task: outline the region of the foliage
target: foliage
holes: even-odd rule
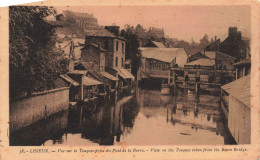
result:
[[[131,69],[132,73],[135,77],[137,76],[137,72],[139,67],[141,63],[141,53],[139,49],[139,44],[138,37],[136,33],[134,33],[134,27],[129,25],[127,25],[124,27],[126,28],[121,31],[121,36],[125,38],[126,40],[126,59],[130,59],[131,61]]]
[[[10,63],[10,96],[20,96],[26,94],[30,94],[37,91],[43,91],[54,87],[54,81],[58,75],[66,70],[67,61],[64,58],[61,51],[55,46],[56,42],[55,31],[55,26],[49,24],[45,19],[47,17],[51,15],[55,15],[56,11],[52,7],[26,6],[14,6],[9,8],[9,30],[10,28],[9,37],[10,37],[9,41]]]
[[[174,39],[166,39],[166,43],[171,47],[180,48],[184,48],[189,55],[191,55],[197,52],[202,50],[208,45],[214,42],[212,38],[209,42],[209,38],[207,34],[206,33],[203,37],[203,38],[200,39],[200,43],[196,43],[192,38],[190,43],[186,41],[182,40]]]

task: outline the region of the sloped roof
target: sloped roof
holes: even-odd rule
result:
[[[80,71],[85,71],[86,69],[87,73],[90,73],[93,77],[94,78],[98,79],[100,81],[104,82],[106,80],[104,76],[98,71],[95,70],[88,65],[88,62],[81,62],[76,65],[75,66],[75,67],[81,65],[83,66],[85,70],[77,70]]]
[[[186,53],[184,49],[182,48],[161,48],[141,47],[140,49],[142,52],[141,51],[142,57],[154,59],[169,63],[180,53],[182,52],[180,51],[184,51]]]
[[[134,79],[135,77],[126,69],[121,68],[119,69],[120,68],[116,69],[118,72],[118,73],[122,78],[127,79]]]
[[[108,51],[103,48],[98,46],[98,44],[90,43],[89,45],[96,48],[97,49],[103,52],[105,52]],[[81,49],[81,50],[86,49],[87,45],[86,45],[82,48]]]
[[[95,27],[97,28],[88,29],[84,29],[85,34],[86,36],[90,36],[105,37],[111,37],[115,38],[117,37],[110,32],[105,29],[100,27]]]
[[[210,58],[211,59],[216,59],[216,55],[218,54],[232,59],[236,59],[236,58],[221,52],[211,51],[205,51],[205,57],[206,56]],[[204,51],[201,51],[202,55],[204,52]]]
[[[227,54],[220,52],[218,52],[216,53],[230,58],[234,60],[236,59],[236,58]]]
[[[221,88],[227,92],[238,100],[243,103],[247,106],[250,107],[250,101],[251,97],[250,88],[250,79],[251,81],[250,75],[247,75],[237,80],[222,86]]]
[[[215,59],[216,57],[216,52],[214,51],[205,51],[205,56],[209,57],[211,59]],[[202,51],[202,53],[203,53],[203,52]]]
[[[79,86],[80,84],[79,83],[75,81],[67,75],[66,74],[64,75],[60,75],[60,77],[61,77],[68,82],[74,86]]]
[[[159,48],[166,48],[164,44],[160,42],[152,41],[153,44]]]
[[[109,79],[114,81],[118,80],[118,78],[108,73],[108,72],[103,71],[99,73],[101,74],[105,77]]]
[[[84,76],[82,82],[84,86],[90,86],[103,84],[103,83],[99,81],[86,76]]]
[[[184,65],[193,65],[208,66],[214,66],[215,65],[215,61],[210,59],[200,59],[196,60],[186,64]]]
[[[244,65],[247,64],[251,64],[251,58],[246,58],[248,59],[245,59],[241,61],[234,64],[234,66]]]

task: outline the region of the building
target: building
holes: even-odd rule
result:
[[[67,76],[71,78],[74,81],[80,84],[79,94],[80,98],[80,101],[83,101],[88,99],[93,98],[100,94],[105,92],[105,89],[103,83],[99,81],[89,72],[85,70],[75,70],[67,73]]]
[[[153,38],[158,40],[164,38],[164,30],[165,29],[161,28],[150,27],[147,33],[148,37]]]
[[[229,31],[228,36],[224,41],[220,43],[220,46],[219,51],[223,53],[227,54],[238,59],[244,59],[247,55],[249,52],[249,42],[242,39],[242,33],[239,31],[237,31],[237,27],[229,27]]]
[[[125,48],[126,44],[125,39],[119,36],[119,27],[117,26],[105,26],[106,29],[102,28],[97,28],[93,30],[85,30],[86,38],[85,44],[91,44],[91,43],[95,44],[99,44],[101,48],[105,49],[105,70],[114,76],[116,76],[113,71],[114,69],[117,73],[119,77],[119,84],[126,85],[130,85],[134,79],[135,77],[126,69],[125,68]]]
[[[250,82],[250,75],[245,76],[239,79],[225,85],[221,87],[221,108],[224,114],[227,121],[228,127],[232,135],[238,144],[250,144],[251,140],[251,116],[250,101],[251,97]]]
[[[104,67],[101,67],[95,64],[100,64],[100,62],[97,62],[97,60],[94,61],[88,62],[81,62],[75,65],[74,69],[77,70],[84,71],[88,71],[92,78],[96,79],[104,84],[105,92],[108,93],[110,92],[118,86],[118,82],[120,80],[116,77],[119,77],[115,74],[118,74],[116,73],[113,75],[107,72],[102,69]]]
[[[74,59],[75,60],[79,60],[81,57],[81,48],[83,48],[85,41],[84,39],[77,38],[76,34],[67,35],[59,34],[58,37],[59,39],[57,43],[56,44],[57,47],[62,50],[65,57]]]
[[[234,64],[234,65],[236,72],[236,80],[241,78],[242,77],[249,75],[251,72],[251,59],[249,58],[247,58],[243,60]]]
[[[184,65],[185,70],[184,71],[184,75],[185,81],[189,81],[188,80],[192,81],[196,81],[209,82],[210,76],[211,76],[211,72],[214,68],[215,64],[215,61],[210,59],[199,59],[188,63]]]
[[[209,51],[205,51],[204,55],[208,57],[212,60],[215,60],[216,69],[234,70],[234,66],[233,65],[236,59],[236,58],[231,56],[227,54],[225,54],[221,52]]]
[[[69,92],[69,98],[70,102],[75,102],[80,101],[80,84],[76,81],[74,80],[66,74],[64,75],[60,75],[60,77],[64,79],[66,82],[70,84],[69,87],[70,87]]]
[[[204,52],[198,52],[194,54],[190,56],[189,55],[188,62],[190,62],[200,59],[211,59],[202,53]]]
[[[81,61],[86,63],[90,65],[88,67],[93,69],[97,71],[105,71],[105,62],[106,50],[102,48],[100,43],[96,44],[90,43],[87,41],[85,45],[81,50]]]
[[[250,57],[247,57],[247,58],[241,61],[234,64],[236,72],[236,80],[225,85],[221,86],[221,108],[224,114],[227,121],[228,127],[232,135],[238,144],[250,144],[251,138],[251,110],[250,106],[251,94],[251,88],[250,84],[251,78],[250,79],[251,67],[251,61]]]
[[[86,35],[85,39],[85,43],[88,44],[92,43],[95,44],[100,44],[100,48],[101,47],[106,50],[106,67],[110,67],[114,69],[118,68],[122,68],[124,67],[125,57],[125,40],[121,37],[117,36],[113,34],[107,30],[102,28],[96,28],[98,29],[90,30],[85,30],[86,33],[84,34]]]
[[[233,64],[235,63],[236,58],[224,53],[216,51],[201,51],[199,52],[198,52],[189,57],[189,62],[190,62],[201,59],[207,59],[214,60],[215,62],[215,69],[222,69],[229,70],[233,70],[234,68]]]
[[[213,51],[218,52],[219,51],[220,43],[220,39],[217,39],[215,36],[215,41],[204,48],[205,51]]]
[[[151,48],[145,47],[141,47],[140,50],[141,50],[142,58],[142,64],[138,71],[139,79],[151,77],[156,78],[167,78],[168,74],[168,68],[171,67],[183,67],[187,62],[187,55],[186,51],[182,48],[155,48],[149,47]]]
[[[75,22],[79,27],[84,28],[88,28],[97,27],[98,25],[97,18],[94,17],[93,14],[83,13],[78,12],[74,12],[67,10],[68,11],[63,11],[63,13],[62,13],[64,17],[63,19],[72,20],[72,19],[76,21]]]

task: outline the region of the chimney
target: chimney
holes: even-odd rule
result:
[[[229,27],[229,36],[235,36],[237,33],[237,27]]]
[[[108,30],[108,31],[116,36],[119,36],[119,28],[121,27],[117,26],[105,26],[105,29]]]
[[[215,36],[215,43],[217,39],[217,36]]]

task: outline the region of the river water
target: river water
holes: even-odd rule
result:
[[[197,99],[192,91],[184,90],[179,90],[176,96],[160,95],[160,90],[147,90],[137,89],[133,95],[112,95],[101,104],[97,105],[95,109],[91,109],[84,107],[80,107],[59,113],[45,120],[38,122],[15,133],[10,136],[10,145],[27,146],[36,146],[41,145],[45,146],[68,145],[201,145],[234,144],[234,141],[224,125],[220,110],[220,97],[211,95],[200,95]]]

